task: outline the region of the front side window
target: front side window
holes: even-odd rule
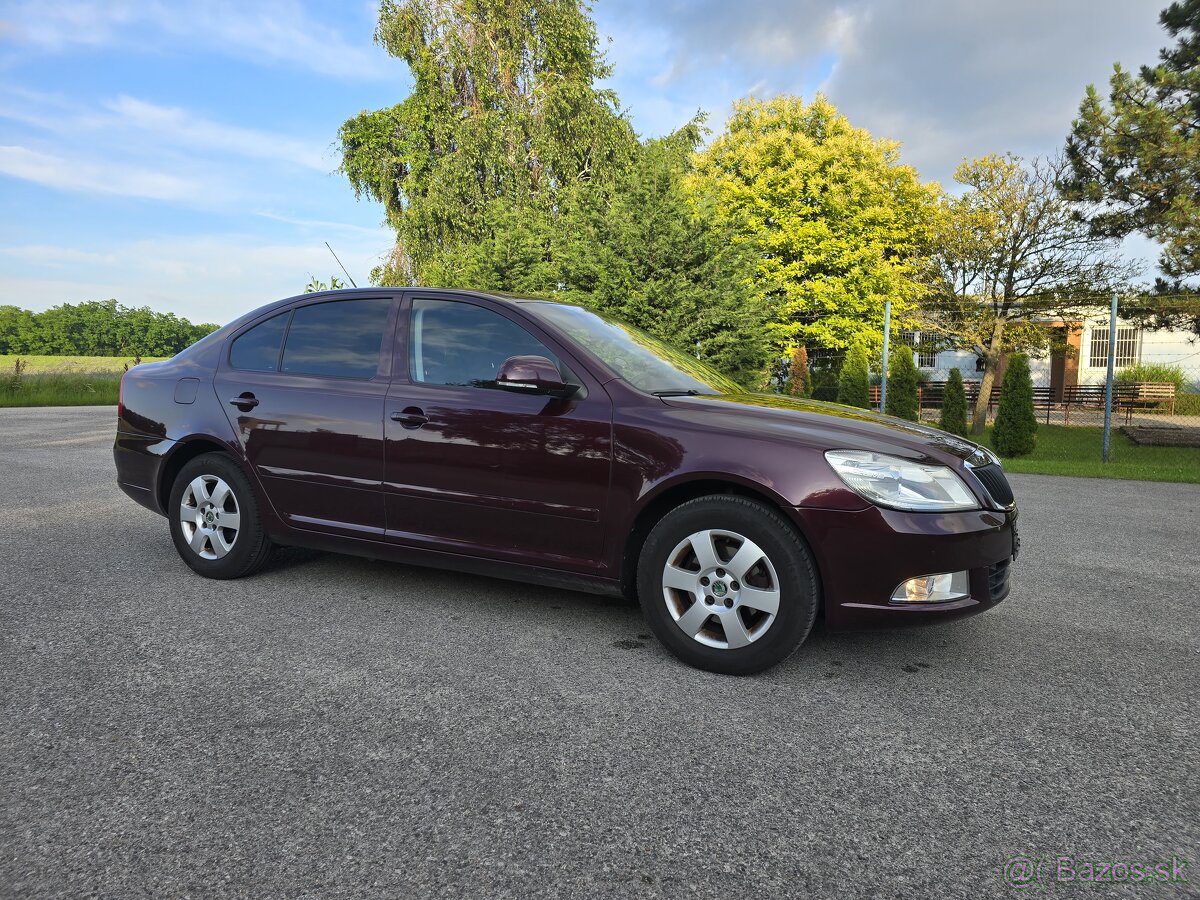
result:
[[[287,334],[281,371],[286,374],[314,375],[340,378],[371,379],[378,369],[385,328],[392,305],[391,298],[368,298],[327,302],[296,308]]]
[[[273,372],[277,370],[280,352],[290,313],[284,312],[273,317],[244,332],[233,341],[230,350],[230,365],[235,369],[264,372]]]
[[[497,375],[504,362],[514,356],[543,356],[558,366],[565,382],[578,383],[550,349],[520,326],[496,312],[466,302],[422,299],[413,301],[409,341],[410,376],[416,383],[494,388]]]

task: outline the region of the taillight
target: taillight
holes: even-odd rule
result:
[[[121,377],[119,383],[118,414],[119,419],[123,418],[124,414],[123,394],[124,392],[124,383],[127,372],[124,372]]]

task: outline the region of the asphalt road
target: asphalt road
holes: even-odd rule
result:
[[[1010,598],[990,614],[932,629],[845,636],[818,632],[789,662],[759,677],[736,679],[685,669],[649,638],[636,606],[589,596],[332,555],[300,555],[252,579],[222,584],[195,577],[175,555],[164,521],[127,500],[116,488],[110,452],[114,410],[0,410],[0,895],[18,897],[707,897],[1011,897],[1002,872],[1010,857],[1189,862],[1186,884],[1073,885],[1072,896],[1196,896],[1200,891],[1200,720],[1200,486],[1014,476],[1022,516],[1023,549]]]

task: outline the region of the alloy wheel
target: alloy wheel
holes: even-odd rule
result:
[[[701,644],[720,649],[737,649],[760,639],[775,621],[780,601],[779,579],[771,560],[759,546],[744,536],[731,531],[711,529],[693,533],[679,543],[669,555],[662,576],[663,597],[671,617],[683,632]]]
[[[241,526],[241,515],[236,496],[228,484],[222,479],[213,475],[198,475],[184,489],[178,514],[183,536],[191,550],[203,559],[212,560],[222,559],[234,548]]]

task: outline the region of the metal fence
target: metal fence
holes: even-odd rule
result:
[[[1151,327],[1159,323],[1127,319],[1101,308],[1072,322],[1064,322],[1060,339],[1029,355],[1035,410],[1039,423],[1067,427],[1121,429],[1134,441],[1165,445],[1177,444],[1195,446],[1200,433],[1200,340],[1187,318],[1200,322],[1200,298],[1171,323],[1176,327]],[[945,385],[951,369],[958,369],[965,383],[970,415],[979,396],[983,364],[974,352],[947,350],[923,341],[920,332],[896,332],[889,339],[912,348],[921,379],[919,406],[921,420],[936,422],[940,415]],[[987,421],[993,421],[998,409],[1007,357],[1002,362],[986,404]],[[879,404],[881,390],[875,388],[872,399]]]

